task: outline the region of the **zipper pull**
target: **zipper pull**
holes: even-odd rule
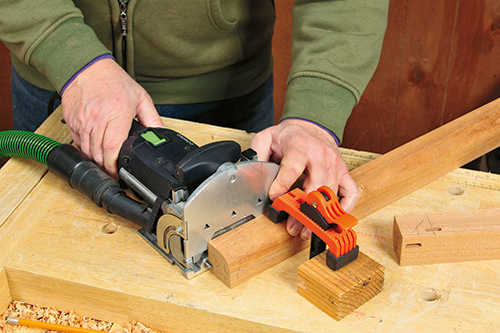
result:
[[[127,23],[128,20],[127,15],[127,6],[128,0],[119,0],[120,8],[120,19],[122,36],[127,36],[128,32]]]

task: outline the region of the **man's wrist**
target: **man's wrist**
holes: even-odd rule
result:
[[[281,122],[289,120],[298,120],[307,122],[316,126],[322,129],[332,136],[338,146],[340,145],[340,141],[338,138],[332,131],[318,123],[307,119],[295,117],[291,117],[289,118],[285,118],[279,121]]]
[[[113,56],[111,54],[107,53],[99,56],[95,58],[88,63],[84,66],[69,79],[65,84],[61,90],[59,95],[62,96],[67,87],[75,80],[77,76],[83,72],[86,69],[96,62],[101,60],[110,58],[114,60],[115,60]]]

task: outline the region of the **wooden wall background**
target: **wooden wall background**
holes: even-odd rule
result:
[[[390,5],[389,20],[379,67],[349,121],[342,145],[349,148],[380,153],[384,153],[405,143],[500,96],[500,0],[392,0]],[[287,74],[290,66],[290,36],[292,0],[275,0],[278,15],[274,43],[275,65],[275,102],[278,118],[283,105]],[[10,71],[10,61],[7,49],[0,42],[0,130],[12,128],[9,81]]]
[[[12,107],[10,93],[10,83],[11,65],[9,52],[3,43],[0,42],[0,131],[12,129],[12,118],[11,113]]]

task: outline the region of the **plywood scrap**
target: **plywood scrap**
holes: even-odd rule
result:
[[[415,265],[496,259],[500,259],[500,209],[485,209],[480,210],[445,212],[422,214],[399,215],[394,217],[393,237],[394,247],[397,259],[400,265]]]
[[[331,270],[326,264],[326,252],[324,252],[298,267],[298,276],[301,281],[298,285],[298,293],[304,297],[314,305],[336,320],[341,319],[381,292],[384,281],[384,267],[360,251],[358,259],[336,271]]]

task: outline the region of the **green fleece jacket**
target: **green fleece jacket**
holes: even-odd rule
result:
[[[60,91],[79,70],[96,57],[110,52],[122,67],[147,90],[156,104],[175,104],[205,102],[233,98],[249,93],[265,82],[271,74],[273,65],[271,46],[275,14],[273,0],[192,0],[188,1],[164,0],[19,0],[13,1],[1,0],[0,21],[0,39],[11,49],[13,65],[21,76],[31,83],[44,89]],[[293,7],[292,67],[289,75],[286,101],[282,118],[296,117],[311,120],[327,128],[341,138],[348,118],[374,72],[378,62],[387,20],[388,0],[296,0]]]

